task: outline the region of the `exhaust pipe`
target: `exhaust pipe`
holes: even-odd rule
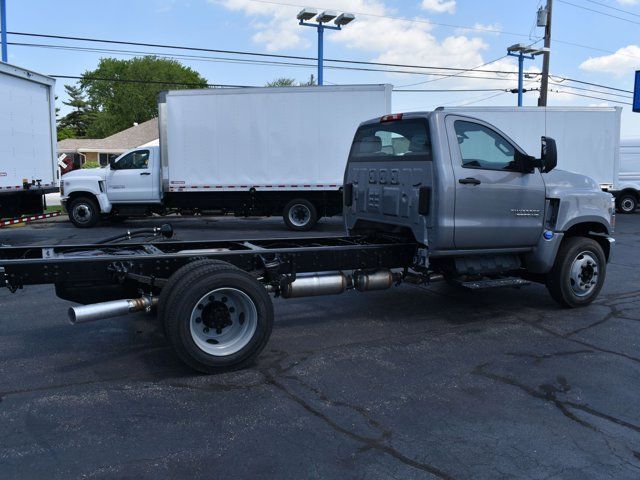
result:
[[[294,281],[283,286],[282,291],[282,298],[295,298],[312,296],[341,294],[347,290],[354,288],[361,292],[388,289],[395,283],[402,279],[401,273],[395,273],[387,269],[383,269],[371,272],[356,271],[351,276],[342,272],[322,273],[303,274],[296,277]]]
[[[143,297],[135,299],[125,299],[68,308],[68,317],[71,324],[85,323],[119,316],[142,311],[147,310],[157,305],[159,297]]]

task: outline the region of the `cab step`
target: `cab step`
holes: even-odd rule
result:
[[[508,278],[492,279],[487,279],[472,281],[462,281],[456,282],[462,287],[471,290],[481,290],[494,288],[515,287],[517,288],[529,285],[531,282],[518,277],[506,277]]]

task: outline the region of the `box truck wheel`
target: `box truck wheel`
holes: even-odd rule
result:
[[[638,205],[638,199],[636,195],[632,192],[621,192],[616,198],[616,203],[617,209],[620,213],[627,214],[634,213]]]
[[[604,283],[606,272],[606,260],[602,248],[595,240],[585,237],[570,237],[563,242],[557,254],[554,266],[547,276],[547,287],[552,297],[563,306],[573,308],[588,305],[596,298]]]
[[[70,203],[68,209],[69,220],[78,228],[89,228],[95,226],[100,219],[100,210],[96,201],[89,197],[76,197]]]
[[[199,265],[182,274],[168,293],[163,313],[167,337],[180,359],[195,370],[205,373],[212,373],[244,367],[252,363],[267,344],[273,325],[273,306],[271,300],[262,284],[249,274],[226,262],[217,262]]]
[[[316,207],[306,199],[294,199],[287,204],[284,209],[283,216],[285,223],[289,229],[296,231],[307,231],[311,229],[316,225],[318,219]]]

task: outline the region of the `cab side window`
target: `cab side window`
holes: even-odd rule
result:
[[[128,154],[121,158],[119,161],[115,162],[112,168],[116,170],[143,169],[148,169],[149,151],[145,150],[146,151],[135,151]]]
[[[476,168],[491,170],[515,170],[515,147],[499,134],[493,130],[480,124],[465,121],[457,120],[454,125],[462,159],[462,166],[466,168]]]

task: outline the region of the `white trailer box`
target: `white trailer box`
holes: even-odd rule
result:
[[[15,66],[0,62],[0,217],[26,213],[34,213],[34,201],[43,194],[55,190],[58,186],[58,173],[56,153],[56,132],[54,98],[54,79]]]
[[[621,107],[448,107],[444,110],[461,113],[478,118],[494,125],[510,137],[529,154],[539,158],[540,152],[540,136],[547,136],[556,140],[558,152],[558,168],[588,176],[594,179],[606,190],[615,190],[618,180]]]
[[[341,186],[347,159],[354,133],[361,121],[389,113],[391,109],[391,85],[355,85],[345,86],[183,90],[165,92],[159,99],[160,141],[162,161],[164,191],[250,190],[334,190]]]

